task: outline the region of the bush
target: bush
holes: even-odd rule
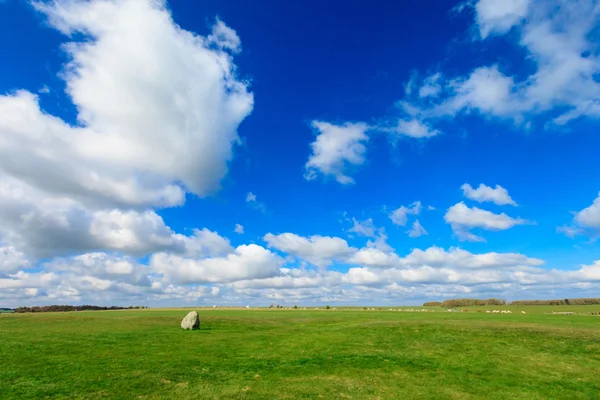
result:
[[[328,311],[331,307],[328,305],[326,305],[325,309],[326,308]]]
[[[425,306],[442,306],[442,303],[438,301],[434,301],[432,302],[426,302],[422,305]]]

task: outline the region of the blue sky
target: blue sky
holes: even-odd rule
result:
[[[600,106],[599,2],[595,1],[537,0],[302,2],[258,1],[153,2],[148,0],[114,0],[33,2],[6,0],[0,3],[0,199],[5,206],[0,213],[0,303],[8,305],[68,303],[176,305],[199,304],[417,304],[425,300],[455,297],[551,298],[597,296],[600,279],[600,169],[598,125]]]

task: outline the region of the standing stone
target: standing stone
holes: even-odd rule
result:
[[[199,329],[200,325],[200,319],[198,313],[195,311],[191,311],[184,317],[181,323],[181,328],[188,330],[190,330]]]

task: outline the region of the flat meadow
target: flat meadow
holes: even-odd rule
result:
[[[600,312],[600,306],[491,306],[487,307],[467,307],[468,312],[450,312],[434,307],[425,312],[418,307],[366,310],[362,308],[289,310],[269,309],[196,309],[201,317],[200,331],[184,331],[178,325],[189,309],[160,309],[19,314],[0,314],[0,399],[396,399],[600,399],[600,316],[588,314]],[[487,309],[510,309],[512,314],[486,314]],[[551,315],[552,311],[573,311],[576,315]]]

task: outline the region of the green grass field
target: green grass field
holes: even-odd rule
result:
[[[202,319],[200,331],[183,331],[178,326],[187,310],[170,309],[0,315],[0,399],[66,398],[70,399],[451,399],[600,399],[600,317],[585,315],[548,315],[552,307],[510,307],[514,314],[488,314],[479,311],[495,307],[471,308],[465,313],[433,312],[403,312],[351,310],[248,310],[198,309]],[[597,312],[600,306],[553,307],[556,311]]]

